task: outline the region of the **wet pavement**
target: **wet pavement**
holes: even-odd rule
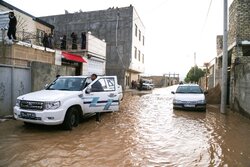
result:
[[[208,105],[207,112],[199,112],[172,110],[172,94],[170,93],[173,87],[168,88],[156,89],[148,95],[143,92],[139,94],[130,92],[126,94],[123,101],[119,112],[102,114],[100,123],[96,122],[94,117],[87,118],[76,128],[71,131],[64,131],[58,126],[26,126],[21,122],[12,120],[0,122],[0,166],[22,166],[27,167],[32,166],[86,166],[90,167],[143,166],[205,166],[238,166],[246,167],[250,166],[250,120],[236,113],[230,111],[227,115],[220,114],[218,110],[218,106]]]

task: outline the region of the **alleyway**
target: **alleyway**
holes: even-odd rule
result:
[[[79,126],[72,131],[63,131],[59,127],[37,126],[24,126],[22,122],[11,120],[0,123],[0,166],[85,166],[91,167],[142,166],[210,166],[250,166],[250,120],[236,113],[231,112],[227,115],[220,114],[217,106],[208,105],[207,112],[176,111],[172,109],[172,96],[171,91],[174,87],[168,88],[156,89],[150,94],[137,94],[127,93],[122,104],[120,112],[102,114],[100,123],[95,122],[95,117],[91,117],[82,122]]]

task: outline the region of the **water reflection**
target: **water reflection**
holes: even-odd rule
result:
[[[13,121],[8,121],[0,124],[0,166],[91,166],[106,166],[110,167],[115,166],[250,166],[250,121],[238,114],[230,112],[228,115],[221,115],[215,106],[209,106],[207,112],[198,112],[175,110],[172,109],[172,96],[170,92],[175,88],[157,89],[149,94],[126,94],[120,112],[103,114],[100,123],[95,122],[95,117],[91,117],[85,120],[76,128],[72,131],[63,131],[58,127],[38,126],[24,127],[21,122]]]

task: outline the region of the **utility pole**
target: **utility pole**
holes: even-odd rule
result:
[[[226,113],[226,109],[227,93],[227,75],[228,59],[227,42],[227,27],[228,17],[227,10],[228,6],[227,4],[227,0],[224,0],[224,14],[223,33],[223,49],[222,66],[222,79],[221,96],[221,102],[220,111],[223,115],[224,114]]]

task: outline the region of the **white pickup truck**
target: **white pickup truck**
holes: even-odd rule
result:
[[[88,113],[95,113],[115,111],[119,111],[119,106],[123,95],[122,92],[122,87],[118,85],[116,76],[98,76],[95,80],[91,82],[90,78],[86,76],[61,76],[54,81],[43,90],[34,92],[19,96],[16,101],[16,104],[14,108],[14,115],[15,119],[23,121],[25,123],[29,123],[49,125],[55,125],[62,124],[65,129],[70,130],[74,127],[78,125],[80,118],[84,115]]]

